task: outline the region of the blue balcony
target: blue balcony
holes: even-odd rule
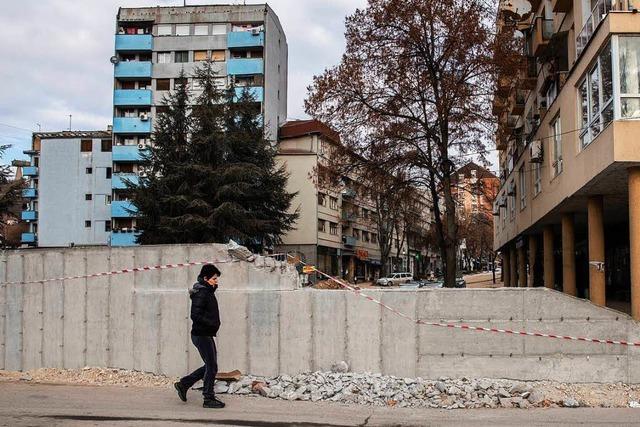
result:
[[[151,34],[141,34],[137,35],[116,35],[115,42],[115,50],[124,52],[145,51],[151,51],[153,44],[153,38]]]
[[[120,89],[114,91],[114,106],[150,106],[152,103],[152,90],[124,90]]]
[[[22,197],[27,198],[36,198],[37,196],[37,190],[34,188],[27,188],[22,190]]]
[[[355,246],[356,244],[356,238],[351,236],[343,236],[342,238],[344,246]]]
[[[132,202],[128,201],[112,201],[111,206],[111,216],[114,218],[126,218],[135,217],[137,212],[137,208]]]
[[[252,95],[256,102],[263,102],[264,100],[264,91],[263,87],[247,87],[248,91]],[[236,87],[235,90],[235,96],[234,101],[236,101],[241,97],[245,87]]]
[[[259,58],[239,58],[233,59],[234,58],[228,60],[227,67],[227,74],[232,75],[248,75],[263,74],[263,59]]]
[[[141,233],[131,232],[123,232],[113,231],[111,234],[111,246],[137,246],[136,240],[137,236]]]
[[[23,167],[22,171],[24,176],[38,176],[38,167],[32,166],[26,166],[28,167]]]
[[[119,146],[117,145],[112,147],[112,162],[139,162],[143,160],[142,151],[135,145],[125,145]]]
[[[137,174],[129,173],[124,173],[120,174],[112,174],[112,189],[127,189],[126,181],[136,185],[139,183],[139,178]]]
[[[151,119],[143,120],[137,117],[114,117],[113,122],[113,133],[128,134],[146,134],[151,133],[152,128],[151,123]]]
[[[35,243],[36,241],[36,234],[34,233],[22,233],[21,236],[21,243]]]
[[[256,34],[246,31],[239,31],[235,32],[231,32],[227,34],[227,49],[238,48],[244,48],[264,46],[264,32],[262,31]]]
[[[34,211],[30,210],[28,211],[22,211],[21,214],[21,219],[24,221],[33,221],[37,220],[37,211]]]
[[[115,65],[114,77],[118,78],[152,78],[152,63],[149,61],[130,61],[128,62],[120,62]]]

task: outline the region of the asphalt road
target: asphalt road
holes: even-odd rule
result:
[[[349,406],[326,402],[292,402],[245,396],[224,396],[227,407],[221,410],[201,408],[201,397],[191,390],[188,403],[181,402],[172,389],[132,388],[105,386],[77,386],[3,382],[0,386],[0,426],[151,426],[196,425],[274,427],[411,426],[529,426],[640,425],[640,409],[588,409],[536,409],[532,410],[510,409],[443,410],[395,408],[376,408],[364,406]]]

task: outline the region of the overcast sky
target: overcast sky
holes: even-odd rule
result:
[[[68,129],[71,113],[73,130],[105,129],[112,121],[113,66],[108,59],[113,55],[115,19],[118,7],[182,5],[182,0],[25,0],[13,1],[3,0],[0,13],[0,74],[0,144],[11,144],[15,146],[4,157],[3,164],[15,158],[25,158],[21,151],[30,147],[31,131],[37,131],[39,122],[42,131],[58,131]],[[366,4],[366,0],[271,0],[267,2],[278,15],[287,37],[289,48],[289,72],[288,117],[293,118],[304,118],[303,100],[313,76],[338,63],[344,49],[344,18]],[[186,4],[241,4],[241,1],[188,0]]]

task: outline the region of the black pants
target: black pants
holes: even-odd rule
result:
[[[202,379],[204,383],[203,390],[203,396],[205,400],[213,399],[215,395],[214,389],[215,379],[218,370],[217,359],[217,353],[215,343],[213,337],[191,335],[192,342],[198,350],[204,362],[204,365],[185,377],[181,378],[180,382],[188,389],[192,387],[196,382]]]

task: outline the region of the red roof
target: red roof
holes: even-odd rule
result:
[[[279,130],[279,138],[282,139],[292,138],[316,134],[321,135],[330,140],[338,144],[340,143],[340,139],[338,133],[331,129],[330,127],[319,121],[314,119],[302,120],[289,121],[282,125]]]

